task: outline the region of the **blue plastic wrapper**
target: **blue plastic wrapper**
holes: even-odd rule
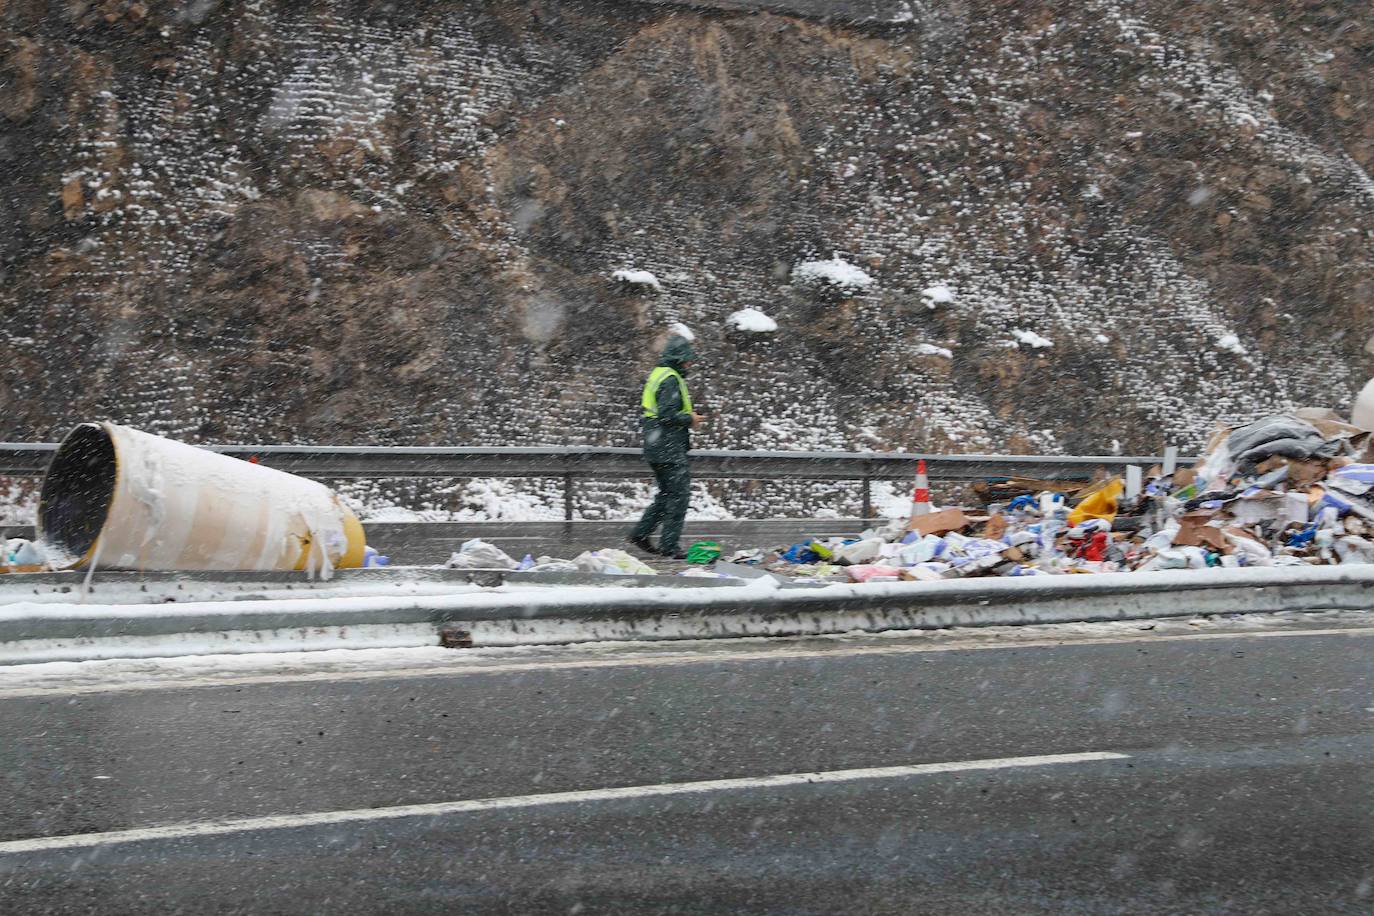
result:
[[[1353,464],[1335,469],[1330,476],[1359,482],[1374,486],[1374,464]]]
[[[1314,524],[1290,536],[1288,543],[1290,547],[1304,547],[1310,544],[1315,537],[1318,527]]]
[[[800,565],[813,564],[822,560],[819,554],[812,550],[809,543],[797,543],[790,547],[780,556],[789,563]]]

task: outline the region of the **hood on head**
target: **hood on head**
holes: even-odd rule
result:
[[[696,355],[689,341],[680,335],[675,334],[670,336],[664,347],[659,361],[660,365],[670,366],[680,372],[683,368],[683,363],[695,359]]]

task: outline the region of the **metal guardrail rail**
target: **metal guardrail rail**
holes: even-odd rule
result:
[[[572,519],[578,479],[642,479],[650,477],[640,449],[605,447],[422,447],[205,445],[220,453],[314,479],[535,477],[563,479],[566,518]],[[862,484],[864,517],[870,517],[872,481],[913,479],[917,460],[925,458],[932,481],[965,481],[1018,476],[1049,480],[1091,480],[1099,470],[1109,471],[1133,464],[1148,466],[1164,461],[1156,456],[1072,456],[946,455],[921,453],[787,452],[695,450],[691,453],[693,477],[704,479],[855,481]],[[0,477],[42,476],[58,445],[52,443],[0,443]]]

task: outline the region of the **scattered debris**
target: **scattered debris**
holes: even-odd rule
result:
[[[717,542],[704,540],[695,542],[687,549],[686,562],[693,565],[703,565],[710,564],[721,556],[723,547]]]
[[[473,539],[463,543],[459,551],[452,554],[445,565],[452,569],[501,569],[514,570],[521,565],[499,548],[480,539]]]
[[[613,575],[656,575],[657,571],[624,550],[606,548],[582,553],[572,561],[578,571]]]
[[[48,570],[48,558],[41,545],[23,538],[13,538],[0,545],[0,573],[23,572],[39,572]]]
[[[736,554],[735,563],[755,564],[775,572],[850,581],[929,580],[984,576],[1028,576],[1221,567],[1318,565],[1374,562],[1374,433],[1340,420],[1332,411],[1309,409],[1218,430],[1197,466],[1165,474],[1161,466],[1085,486],[1010,478],[977,489],[984,495],[1011,499],[980,508],[946,507],[852,537],[780,546],[764,555]]]

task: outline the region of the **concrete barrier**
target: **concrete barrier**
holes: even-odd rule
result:
[[[1374,565],[1133,573],[1027,579],[984,579],[929,583],[873,583],[791,591],[765,578],[732,588],[543,588],[515,585],[448,595],[405,597],[340,597],[279,600],[107,606],[14,604],[0,607],[0,663],[358,647],[438,645],[443,630],[454,644],[481,646],[572,643],[585,641],[691,639],[1122,620],[1163,617],[1289,611],[1366,610],[1374,606]]]

